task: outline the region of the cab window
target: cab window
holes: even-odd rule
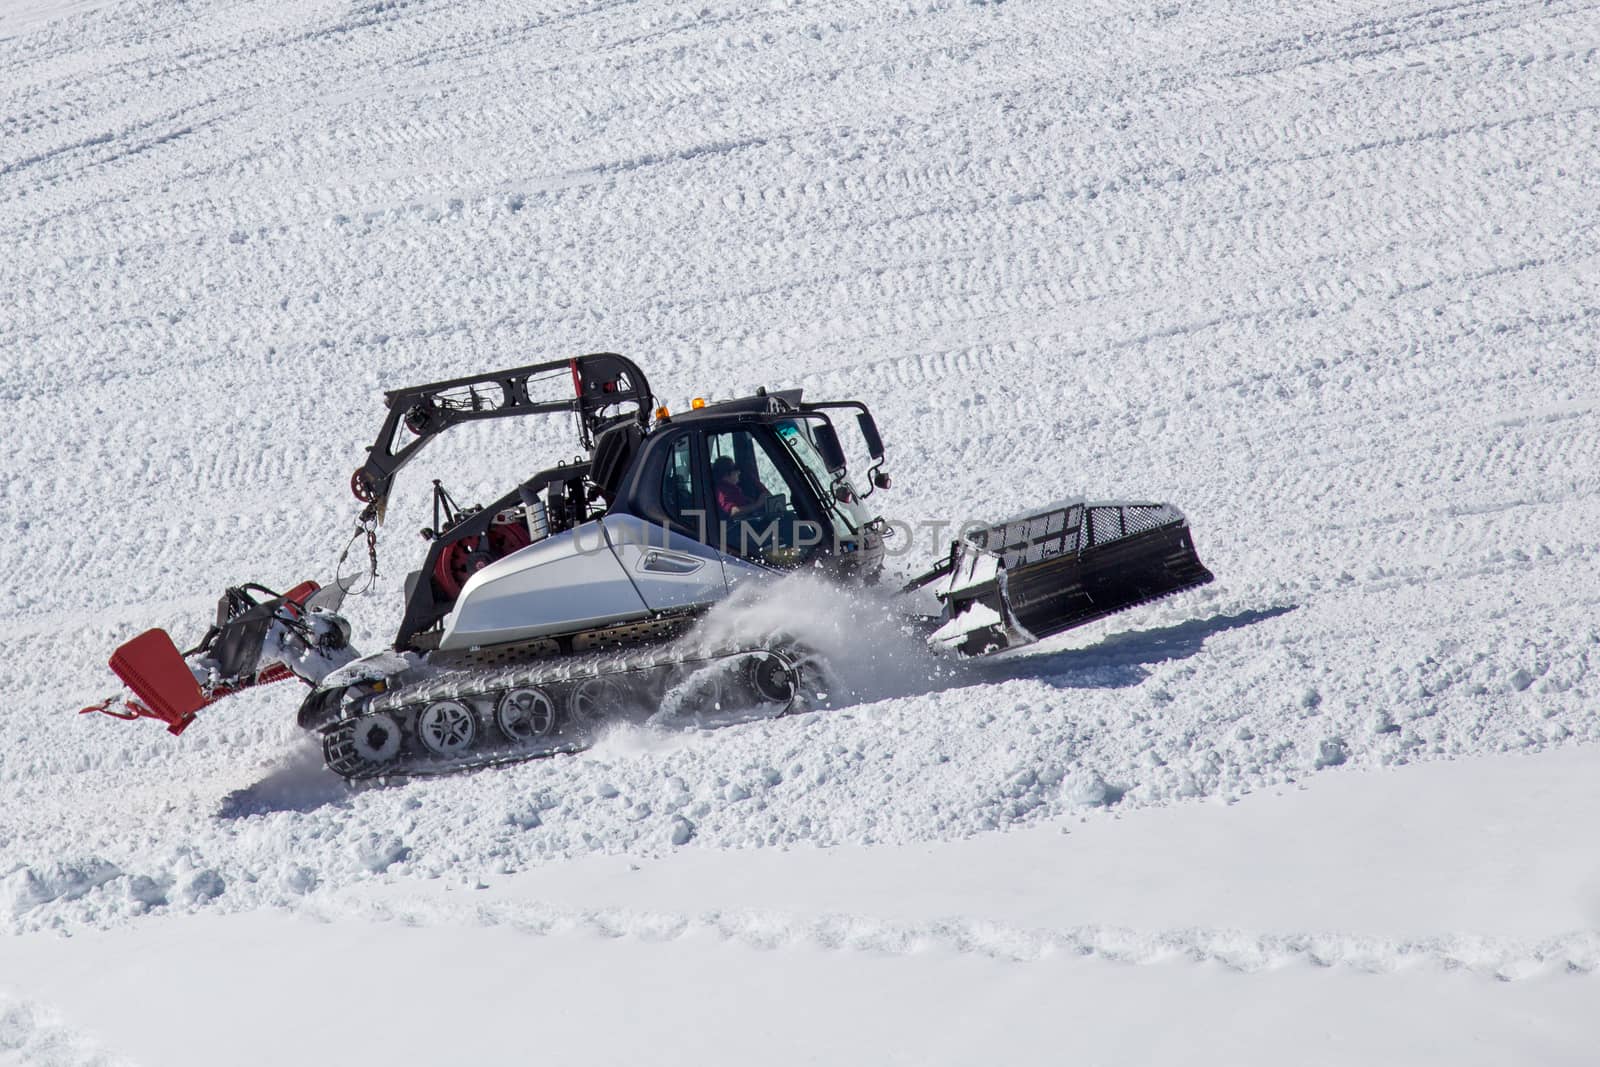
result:
[[[840,532],[857,533],[870,522],[871,516],[860,500],[860,495],[848,478],[842,474],[836,479],[827,469],[814,443],[811,420],[795,419],[777,423],[775,428],[779,438],[811,476],[816,489]],[[832,490],[837,480],[849,490],[842,501]]]
[[[791,480],[763,437],[743,430],[712,434],[708,440],[711,483],[708,506],[713,516],[716,547],[733,554],[775,566],[793,566],[801,562],[821,540],[819,525],[809,521],[797,503],[805,498],[803,481]]]
[[[698,530],[703,528],[702,517],[696,507],[690,437],[685,435],[676,442],[668,456],[663,476],[662,493],[662,507],[670,519],[688,528]]]

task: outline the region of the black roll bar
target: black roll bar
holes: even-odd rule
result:
[[[388,413],[364,464],[353,473],[350,489],[359,500],[376,505],[388,496],[396,473],[432,438],[459,423],[517,416],[575,412],[579,417],[579,436],[583,447],[591,450],[598,431],[630,418],[647,427],[654,402],[645,376],[632,361],[616,353],[596,353],[385,392]],[[539,400],[531,386],[559,378],[562,371],[570,373],[575,395],[565,399]],[[636,406],[632,412],[613,410],[630,403]]]

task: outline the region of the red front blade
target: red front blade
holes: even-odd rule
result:
[[[192,721],[196,712],[207,703],[198,683],[170,637],[164,630],[152,628],[120,646],[111,657],[109,665],[155,717],[167,723],[170,732],[178,734]]]

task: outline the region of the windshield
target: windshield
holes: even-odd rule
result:
[[[842,503],[836,499],[832,491],[833,476],[829,473],[812,440],[810,427],[805,420],[788,420],[777,423],[775,428],[780,438],[813,480],[821,498],[840,525],[841,529],[853,534],[858,532],[872,519],[860,501],[860,495],[846,475],[842,480],[849,489],[849,502]]]

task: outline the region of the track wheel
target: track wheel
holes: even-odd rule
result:
[[[418,715],[416,723],[417,734],[426,748],[435,755],[443,757],[454,757],[462,754],[471,748],[477,736],[477,721],[471,709],[461,701],[445,700],[428,704]]]
[[[600,676],[582,680],[571,689],[567,701],[568,720],[580,732],[587,732],[596,726],[623,702],[623,687],[611,677]]]
[[[557,719],[555,702],[544,690],[532,687],[519,687],[506,692],[496,705],[496,723],[503,735],[511,741],[525,743],[550,734],[554,731]]]
[[[677,680],[667,690],[663,698],[663,709],[675,715],[688,714],[713,714],[722,710],[728,702],[727,684],[729,672],[721,664],[714,662],[710,664],[697,664],[682,672]]]
[[[368,763],[379,765],[389,762],[398,755],[401,745],[401,731],[399,725],[388,714],[378,713],[361,718],[355,726],[350,739],[355,754]]]
[[[813,648],[797,644],[784,646],[782,653],[775,653],[787,663],[794,688],[793,699],[787,711],[793,715],[842,705],[851,701],[850,693],[822,654]]]
[[[768,651],[753,656],[747,668],[750,687],[760,702],[788,706],[800,692],[801,670],[782,654]]]

